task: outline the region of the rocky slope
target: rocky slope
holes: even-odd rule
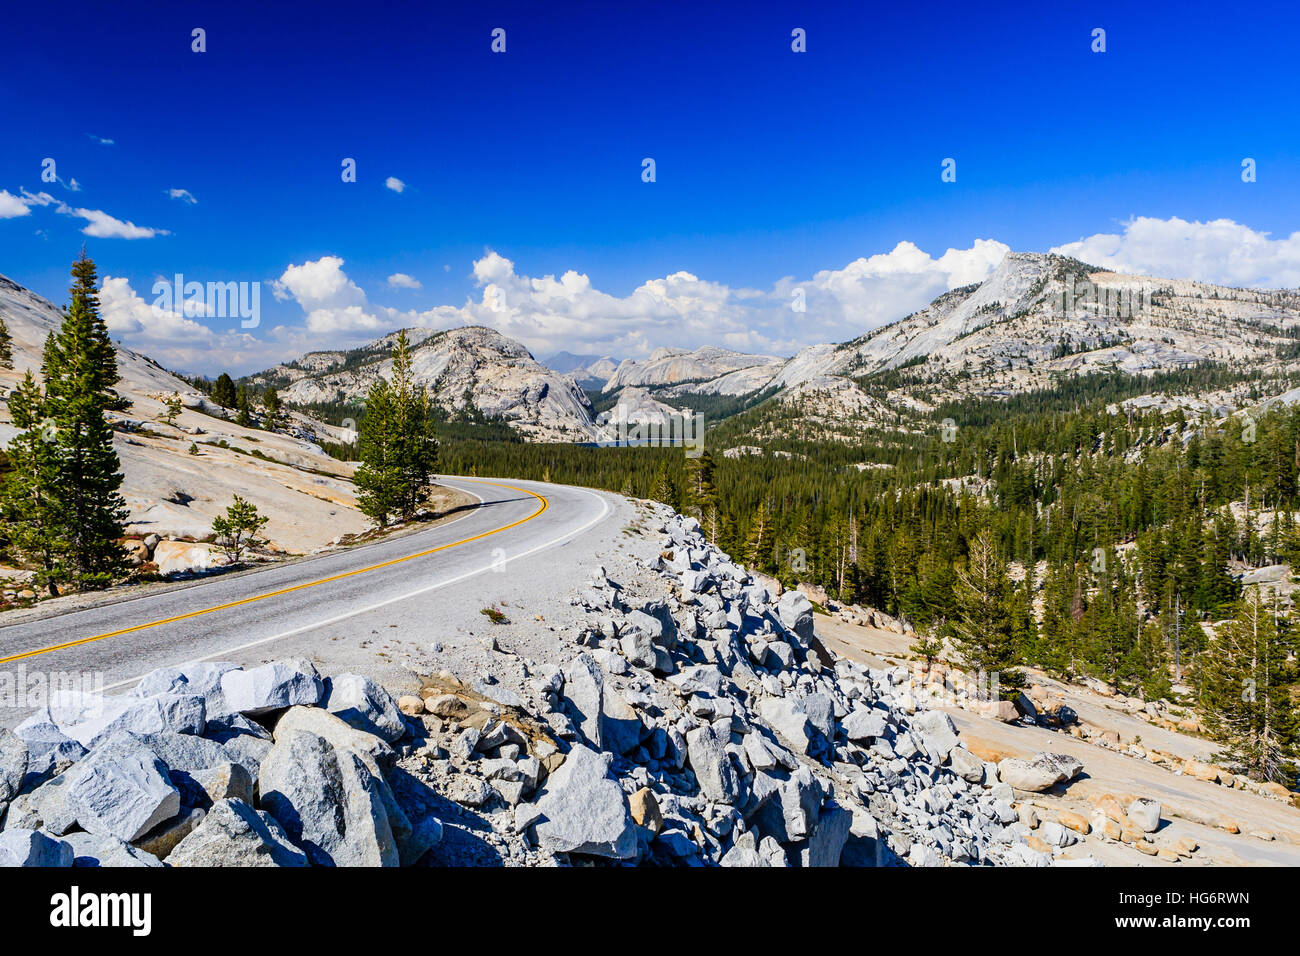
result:
[[[662,426],[669,425],[674,418],[681,418],[683,411],[668,405],[653,398],[647,390],[637,387],[627,387],[620,392],[617,406],[602,413],[597,417],[597,423],[607,428],[615,427],[621,422],[629,424],[650,424]]]
[[[412,347],[412,368],[416,381],[428,389],[433,400],[448,412],[461,412],[471,407],[484,415],[502,419],[529,439],[541,441],[587,441],[595,437],[590,403],[572,378],[543,367],[521,344],[491,329],[483,327],[465,327],[445,331],[407,330]],[[281,365],[253,377],[255,383],[277,385],[282,399],[297,404],[344,402],[363,403],[374,380],[391,375],[391,351],[397,335],[393,333],[354,351],[310,353],[290,365]]]
[[[588,586],[570,599],[584,622],[545,644],[546,660],[527,659],[485,635],[486,664],[460,662],[475,673],[439,672],[422,680],[419,693],[395,699],[367,677],[343,673],[326,680],[306,661],[283,661],[245,669],[229,664],[195,664],[151,673],[128,696],[99,700],[59,698],[0,739],[0,861],[21,865],[371,865],[635,863],[665,865],[781,866],[1093,863],[1064,852],[1075,832],[1058,823],[1032,834],[1013,806],[1016,785],[1032,789],[1069,783],[1082,769],[1075,759],[1047,754],[999,765],[984,762],[963,744],[947,714],[925,709],[909,691],[905,668],[873,669],[833,656],[817,635],[811,603],[798,591],[777,596],[704,540],[694,520],[648,504],[642,512],[657,551],[622,582],[593,567]]]
[[[581,386],[588,388],[598,388],[604,385],[617,369],[619,362],[610,356],[599,356],[591,354],[577,355],[567,352],[560,352],[544,360],[543,364],[554,371],[569,375]]]
[[[116,390],[132,403],[125,412],[109,414],[115,426],[114,444],[125,474],[122,492],[129,509],[128,533],[165,538],[202,538],[209,535],[213,518],[224,511],[236,493],[255,503],[271,520],[264,531],[275,549],[300,552],[320,547],[339,535],[360,532],[368,523],[356,508],[351,481],[352,466],[327,456],[317,443],[319,437],[339,441],[341,432],[297,415],[285,430],[276,432],[241,427],[220,417],[220,410],[196,390],[149,359],[119,345],[116,350],[121,380]],[[61,313],[58,307],[0,275],[0,311],[14,339],[14,370],[0,369],[0,395],[7,395],[29,368],[38,375],[45,336],[60,326]],[[179,393],[185,406],[174,426],[162,422],[165,398]],[[0,448],[14,436],[6,404],[0,398]]]
[[[978,397],[1001,397],[1047,387],[1073,375],[1117,371],[1139,376],[1215,362],[1261,374],[1264,394],[1286,392],[1300,365],[1292,353],[1300,331],[1300,294],[1296,292],[1235,289],[1198,282],[1109,273],[1057,255],[1011,253],[983,283],[948,291],[922,310],[847,343],[807,347],[780,366],[767,384],[781,389],[779,400],[804,405],[810,393],[818,393],[811,414],[814,435],[825,433],[817,424],[841,418],[841,426],[826,438],[847,438],[890,419],[917,427],[936,403]],[[1212,406],[1222,413],[1255,404],[1250,384],[1210,396],[1149,396],[1140,403]],[[900,384],[890,390],[883,405],[893,414],[884,414],[846,384],[849,380],[891,371],[900,374]]]
[[[776,357],[747,354],[710,346],[705,346],[691,351],[669,348],[656,349],[647,360],[624,360],[602,388],[607,393],[629,386],[659,386],[690,382],[706,382],[732,373],[757,367],[774,369],[784,361]],[[730,391],[721,394],[738,394]]]

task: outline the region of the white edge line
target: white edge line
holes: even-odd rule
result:
[[[437,582],[397,596],[320,621],[241,645],[198,657],[174,666],[183,667],[187,665],[239,652],[334,624],[347,619],[454,584],[492,569],[531,555],[577,536],[603,520],[610,511],[609,502],[603,497],[585,489],[572,486],[566,486],[601,501],[602,509],[600,514],[577,529],[569,530],[557,537],[511,557],[463,573],[455,577]],[[146,675],[140,675],[105,687],[100,690],[106,692],[137,683]]]

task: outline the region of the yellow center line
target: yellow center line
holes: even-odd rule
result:
[[[540,507],[530,515],[506,525],[454,542],[366,567],[336,574],[331,576],[227,603],[167,618],[81,639],[0,658],[0,665],[35,656],[82,645],[189,619],[307,589],[389,567],[470,543],[521,525],[541,515],[550,506],[544,497],[526,489],[495,482],[478,480],[479,483],[490,484],[532,496],[540,502]]]

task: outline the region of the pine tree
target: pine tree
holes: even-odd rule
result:
[[[271,519],[261,515],[255,505],[236,494],[224,515],[216,516],[211,527],[217,543],[232,563],[237,563],[242,559],[243,552],[256,547],[263,543],[257,536],[261,529]]]
[[[216,378],[211,391],[211,396],[214,402],[224,409],[228,410],[234,408],[238,401],[235,385],[229,374],[223,372]]]
[[[1293,696],[1297,681],[1296,665],[1287,659],[1294,642],[1287,626],[1281,628],[1269,603],[1253,588],[1238,602],[1234,617],[1220,626],[1195,665],[1199,710],[1212,736],[1224,745],[1224,760],[1236,765],[1253,778],[1294,785],[1300,753],[1300,719]]]
[[[412,378],[410,349],[405,330],[398,333],[394,349],[391,381],[381,377],[371,386],[359,440],[359,456],[362,463],[355,476],[361,510],[383,527],[392,515],[410,519],[427,498],[433,471],[437,464],[438,444],[434,436],[428,398],[423,388],[416,386]]]
[[[35,569],[35,585],[46,589],[50,596],[57,596],[61,585],[70,580],[72,573],[69,563],[71,545],[68,539],[63,504],[59,497],[62,467],[53,422],[49,417],[44,394],[29,370],[8,401],[13,426],[20,431],[10,442],[7,452],[11,468],[0,485],[0,513],[11,550],[23,561]]]
[[[701,518],[705,511],[716,505],[716,489],[714,481],[714,462],[710,453],[705,449],[699,456],[686,459],[688,505],[692,512]]]
[[[372,384],[367,397],[364,416],[359,430],[358,456],[361,463],[354,475],[354,482],[358,490],[358,505],[361,511],[383,528],[401,507],[401,470],[399,459],[395,402],[389,382],[381,376]]]
[[[270,386],[262,396],[262,403],[266,416],[265,429],[272,430],[280,425],[283,409],[277,390]]]
[[[0,318],[0,368],[13,369],[12,337],[2,316]]]
[[[943,651],[944,644],[939,632],[946,622],[940,619],[933,628],[918,632],[916,641],[908,647],[909,651],[923,659],[925,663],[926,674],[928,675],[932,668],[935,661]]]
[[[242,427],[251,427],[252,423],[251,407],[248,393],[246,388],[241,387],[238,391],[236,402],[237,413],[236,418],[236,424]]]
[[[173,393],[172,395],[164,398],[163,400],[164,411],[159,420],[163,423],[171,426],[175,426],[178,418],[184,407],[183,402],[179,394]]]
[[[983,531],[972,541],[966,567],[959,572],[955,595],[958,617],[953,623],[953,643],[967,668],[996,679],[1005,696],[1024,686],[1024,676],[1016,667],[1020,662],[1012,633],[1007,601],[1009,586],[1006,567],[987,531]]]
[[[95,265],[84,254],[73,266],[71,300],[58,333],[47,339],[42,370],[47,414],[54,424],[54,441],[61,464],[58,497],[65,509],[63,516],[76,583],[85,588],[105,587],[125,569],[125,554],[118,543],[128,511],[119,492],[123,480],[106,411],[126,406],[112,388],[119,380],[115,353],[97,302]]]
[[[398,334],[393,355],[392,390],[396,422],[397,459],[400,472],[400,487],[398,497],[398,509],[403,518],[410,519],[427,500],[433,471],[437,464],[438,446],[434,433],[428,398],[423,388],[413,382],[411,354],[406,331],[402,329]]]
[[[652,483],[651,498],[669,506],[675,510],[680,510],[680,502],[677,486],[665,463],[661,462],[657,469]]]
[[[748,536],[745,543],[743,554],[746,563],[751,570],[767,570],[772,548],[773,535],[771,515],[765,499],[760,501],[751,523]]]

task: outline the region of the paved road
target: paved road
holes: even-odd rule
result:
[[[508,479],[442,478],[440,482],[476,495],[482,503],[457,518],[422,532],[237,576],[217,576],[201,584],[0,628],[0,672],[101,674],[105,691],[121,690],[155,668],[201,659],[246,659],[302,643],[288,639],[327,630],[333,637],[367,633],[376,614],[400,611],[404,619],[417,621],[459,585],[492,570],[529,566],[532,575],[542,554],[611,519],[613,508],[605,496],[579,488]],[[30,711],[30,707],[0,707],[0,726],[13,726]]]

